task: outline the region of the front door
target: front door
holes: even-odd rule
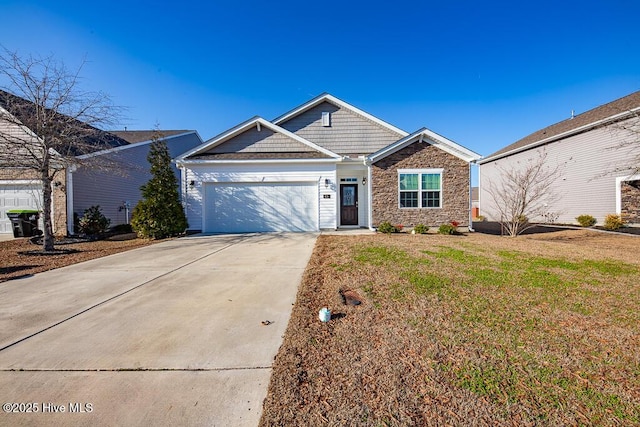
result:
[[[357,184],[341,184],[340,189],[341,193],[340,206],[340,211],[341,225],[358,225],[358,194],[357,190],[358,188]]]

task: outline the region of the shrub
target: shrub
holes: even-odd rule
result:
[[[456,233],[456,227],[455,227],[451,224],[443,224],[439,227],[438,232],[439,234],[450,235],[452,235]]]
[[[395,232],[395,228],[390,222],[386,222],[386,221],[379,224],[377,229],[379,232],[387,234]]]
[[[605,219],[603,227],[607,230],[617,230],[623,226],[624,225],[620,215],[610,214],[605,217]]]
[[[452,226],[457,228],[459,226],[459,222],[457,221],[451,221],[450,223]]]
[[[380,223],[378,227],[378,231],[387,234],[392,233],[396,233],[401,232],[404,227],[402,224],[392,225],[390,222],[387,221]]]
[[[428,232],[429,228],[429,227],[421,223],[414,226],[413,231],[416,234],[425,234]]]
[[[83,216],[79,220],[78,225],[80,233],[88,235],[98,235],[105,232],[108,228],[111,221],[103,215],[98,204],[85,210]]]
[[[577,217],[576,218],[577,222],[583,227],[590,227],[596,224],[597,221],[593,216],[589,215],[581,215]]]

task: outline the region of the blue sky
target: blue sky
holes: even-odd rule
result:
[[[485,156],[538,129],[568,118],[574,109],[577,114],[640,89],[640,57],[638,53],[640,4],[637,0],[504,2],[500,1],[301,1],[242,1],[214,0],[207,2],[112,1],[106,2],[0,0],[0,43],[8,49],[27,55],[54,55],[70,67],[77,67],[85,57],[83,88],[110,93],[115,104],[128,107],[126,125],[130,129],[152,129],[157,122],[163,129],[196,129],[205,140],[257,114],[270,120],[325,91],[409,132],[424,126]]]

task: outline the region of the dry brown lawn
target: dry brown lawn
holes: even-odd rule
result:
[[[283,343],[277,355],[261,422],[261,426],[332,425],[396,426],[453,425],[640,425],[640,238],[573,230],[514,238],[475,234],[462,236],[412,235],[320,236],[301,285]],[[351,290],[363,299],[360,306],[345,305],[339,291]],[[334,317],[324,324],[317,319],[320,307],[330,307]]]

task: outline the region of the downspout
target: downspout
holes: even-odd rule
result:
[[[70,165],[66,170],[66,186],[65,190],[66,196],[66,207],[67,213],[66,217],[67,235],[73,235],[75,230],[74,229],[74,206],[73,199],[74,195],[73,188],[73,174],[78,168],[74,165]]]
[[[179,161],[175,161],[176,165],[180,171],[180,189],[181,189],[180,193],[182,206],[186,216],[188,214],[188,190],[189,188],[186,173],[186,169],[183,163]]]
[[[372,175],[371,164],[369,159],[365,158],[364,163],[367,168],[367,189],[368,211],[368,227],[370,231],[375,231],[372,224],[373,213],[372,198]]]

